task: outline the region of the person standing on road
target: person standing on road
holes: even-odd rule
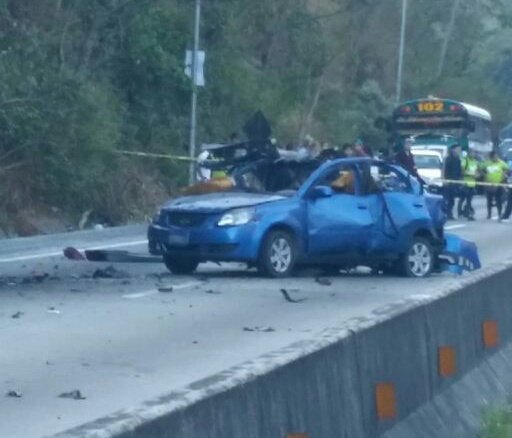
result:
[[[450,146],[449,154],[445,160],[443,174],[443,178],[446,180],[456,181],[454,182],[446,182],[443,189],[443,194],[445,205],[445,209],[448,220],[454,220],[453,211],[455,200],[460,189],[458,181],[462,180],[463,175],[461,159],[460,158],[461,149],[459,144],[454,144]]]
[[[489,156],[489,159],[482,164],[483,172],[485,176],[485,182],[496,185],[487,186],[486,190],[488,219],[492,219],[492,209],[493,205],[496,205],[498,212],[498,219],[502,218],[502,209],[503,187],[497,185],[506,182],[506,179],[509,172],[509,167],[507,163],[500,159],[496,151],[492,151]]]
[[[422,185],[426,185],[424,181],[419,174],[415,162],[414,156],[412,152],[413,139],[406,139],[400,149],[396,154],[394,160],[395,163],[403,168],[416,178]]]
[[[459,198],[458,209],[458,215],[459,217],[463,216],[472,222],[474,219],[474,210],[472,206],[472,201],[476,191],[476,183],[479,172],[479,163],[476,157],[475,151],[470,149],[466,155],[461,160],[462,165],[463,177],[465,184],[462,188],[461,198]]]

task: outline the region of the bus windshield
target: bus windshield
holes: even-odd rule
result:
[[[492,149],[491,116],[486,110],[475,106],[447,99],[428,98],[409,101],[398,106],[393,113],[392,126],[394,137],[398,140],[407,137],[416,137],[420,136],[424,139],[449,136],[454,138],[454,141],[458,142],[465,148],[471,148],[481,153],[487,153]],[[421,140],[419,144],[428,142],[428,140]]]

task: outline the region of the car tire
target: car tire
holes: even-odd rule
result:
[[[405,276],[413,278],[421,278],[428,277],[432,272],[435,266],[435,254],[432,246],[429,240],[421,237],[413,237],[405,254],[401,258],[398,265],[399,271]]]
[[[271,231],[265,238],[261,248],[258,264],[258,270],[260,274],[273,278],[283,278],[289,276],[294,269],[297,257],[297,245],[294,238],[291,234],[284,231]]]
[[[175,257],[168,255],[163,255],[164,263],[168,270],[172,273],[178,275],[183,275],[192,274],[197,268],[200,262],[196,259],[191,257]]]

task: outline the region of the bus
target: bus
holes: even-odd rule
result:
[[[393,113],[391,128],[395,141],[400,141],[407,137],[414,138],[416,146],[426,149],[431,149],[437,146],[447,150],[451,144],[456,143],[460,144],[464,150],[472,149],[480,156],[485,156],[493,150],[491,124],[492,120],[491,115],[487,110],[476,106],[452,100],[430,97],[426,99],[411,100],[400,104]]]

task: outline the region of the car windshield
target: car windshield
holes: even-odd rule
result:
[[[415,162],[418,169],[441,169],[442,166],[439,157],[432,155],[415,154],[414,156],[415,158]]]

